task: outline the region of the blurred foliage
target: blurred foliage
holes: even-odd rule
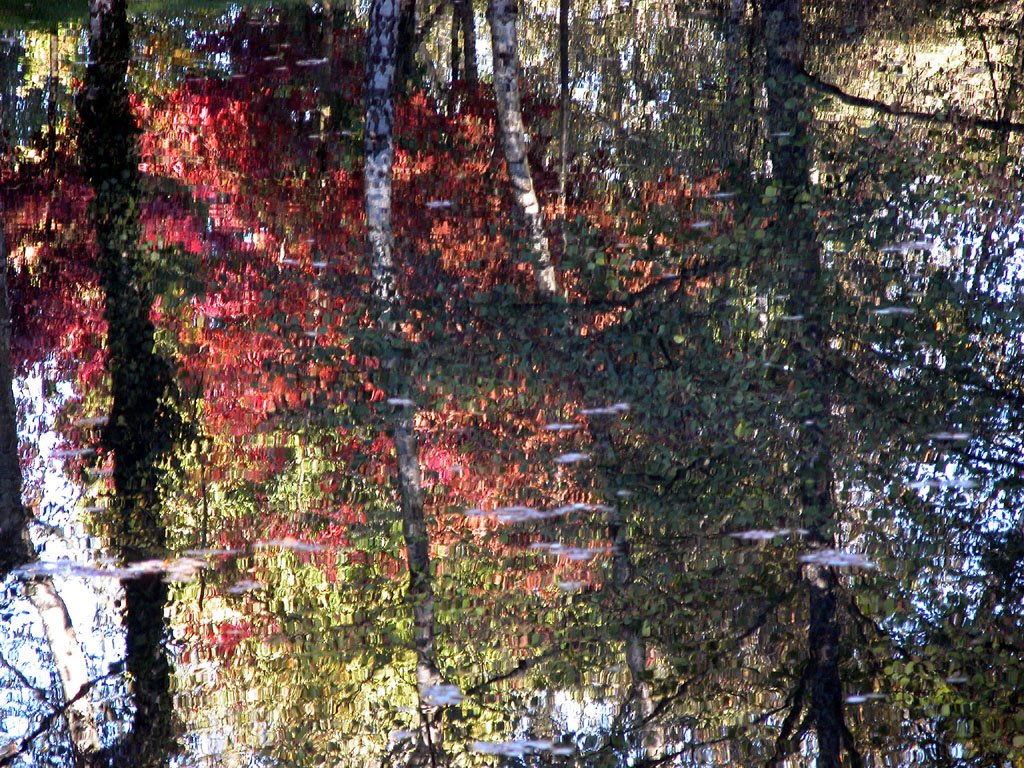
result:
[[[397,276],[408,310],[398,342],[370,325],[359,163],[360,31],[315,8],[138,18],[131,102],[141,124],[138,279],[152,294],[156,349],[177,367],[177,447],[160,488],[169,549],[208,560],[198,579],[175,586],[166,613],[175,634],[177,704],[192,733],[232,732],[232,759],[307,766],[325,761],[370,765],[396,754],[419,718],[391,424],[399,391],[414,399],[431,539],[438,655],[444,676],[469,696],[445,712],[446,746],[454,765],[490,764],[470,744],[555,737],[588,766],[670,761],[797,764],[806,757],[814,614],[805,555],[824,541],[861,559],[830,567],[843,718],[864,763],[1011,765],[1021,757],[1020,462],[1019,133],[994,134],[963,116],[991,117],[988,86],[1009,97],[1021,72],[1010,63],[989,71],[976,30],[1000,30],[1002,8],[974,8],[982,25],[919,5],[807,4],[805,68],[816,77],[887,104],[910,103],[935,121],[839,102],[806,77],[784,106],[800,126],[780,126],[766,95],[775,88],[755,18],[730,22],[725,7],[576,7],[569,204],[556,213],[551,14],[526,15],[522,40],[533,168],[548,213],[564,298],[538,304],[494,145],[494,107],[487,91],[460,91],[451,110],[423,83],[399,104],[394,214],[402,258]],[[91,230],[81,222],[87,190],[78,161],[67,151],[5,175],[5,219],[22,311],[16,322],[24,370],[49,360],[76,389],[58,423],[70,445],[95,439],[75,419],[105,411],[109,382]],[[807,179],[780,178],[783,154],[803,161]],[[825,508],[810,510],[808,486],[825,478]],[[104,462],[87,456],[65,462],[73,478]],[[1013,57],[1005,36],[985,38],[990,54]],[[546,518],[503,509],[568,507]],[[397,344],[409,368],[386,368]],[[542,749],[529,764],[558,761]]]

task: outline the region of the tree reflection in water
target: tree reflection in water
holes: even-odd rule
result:
[[[27,399],[0,401],[4,614],[19,627],[21,587],[44,618],[36,635],[3,631],[2,764],[214,764],[477,765],[1015,765],[1022,757],[1019,441],[1020,26],[1010,9],[941,3],[561,4],[557,12],[508,4],[325,3],[156,12],[95,0],[89,20],[56,16],[52,33],[13,30],[0,61],[4,120],[3,229],[12,333],[0,362],[5,393],[32,377],[44,379],[65,483],[80,489],[85,527],[72,563],[48,563],[45,495],[60,474],[37,457]],[[94,629],[80,625],[66,583],[119,577],[123,602]],[[475,42],[489,18],[495,62]],[[81,30],[89,34],[88,62],[74,60]]]

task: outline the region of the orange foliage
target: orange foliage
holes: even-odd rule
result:
[[[359,151],[342,132],[313,135],[286,116],[318,110],[317,91],[299,82],[279,97],[280,67],[254,66],[249,74],[227,80],[193,79],[153,100],[133,99],[141,127],[140,170],[147,181],[171,182],[179,193],[146,201],[141,210],[142,231],[149,246],[175,250],[205,289],[180,306],[161,301],[154,316],[176,343],[182,389],[198,398],[202,431],[214,441],[204,470],[213,482],[242,476],[257,487],[288,466],[289,455],[273,438],[285,420],[311,406],[344,409],[354,402],[379,403],[388,395],[373,382],[378,363],[351,345],[352,330],[369,327],[361,173],[349,168]],[[504,234],[493,225],[510,219],[504,169],[494,159],[494,103],[479,93],[463,93],[461,112],[448,118],[421,92],[398,104],[393,217],[404,259],[398,276],[403,294],[449,306],[501,285],[532,293],[532,268],[511,258]],[[549,461],[558,452],[585,448],[584,431],[562,435],[543,428],[566,410],[566,393],[529,393],[525,376],[511,370],[492,400],[525,403],[497,413],[482,396],[474,414],[451,402],[416,417],[426,486],[446,488],[444,497],[431,496],[438,546],[494,527],[495,521],[448,513],[448,506],[492,509],[542,495],[548,506],[600,501],[594,490],[575,484],[573,472]],[[69,170],[60,182],[44,175],[7,182],[5,227],[26,274],[69,275],[45,300],[48,322],[33,324],[26,309],[19,317],[22,360],[33,359],[28,346],[61,351],[84,388],[102,371],[100,302],[92,262],[91,233],[79,231],[65,253],[37,250],[30,264],[28,245],[44,219],[70,231],[86,218],[89,189]],[[618,267],[623,293],[641,291],[657,279],[649,249],[685,253],[694,234],[681,222],[677,231],[652,233],[650,242],[626,233],[644,214],[621,209],[612,199],[583,195],[569,202],[566,218],[583,217],[598,235],[597,250]],[[718,189],[714,175],[690,185],[667,169],[660,179],[639,188],[640,210],[659,207],[684,223],[694,200]],[[383,434],[366,444],[340,429],[324,453],[343,472],[355,455],[374,457],[352,471],[383,484],[392,477],[392,446]],[[529,576],[507,575],[523,590],[550,586],[555,578],[587,579],[585,564],[553,557]],[[361,71],[338,59],[331,87],[354,99],[361,89]],[[554,174],[542,170],[543,140],[530,145],[545,210],[553,211]],[[346,525],[360,518],[343,505],[317,542],[344,547]],[[562,268],[560,276],[569,300],[584,301],[588,290],[580,270]],[[412,342],[432,341],[414,309],[405,330]],[[586,333],[619,321],[622,309],[597,314]],[[269,521],[268,537],[295,536],[290,520]],[[515,445],[516,460],[493,461],[495,445]],[[488,544],[505,555],[518,550],[488,536]],[[52,309],[59,306],[65,322],[54,326]],[[45,293],[16,281],[15,287],[42,297]],[[555,261],[566,259],[555,237]],[[329,483],[321,489],[328,500],[335,490]]]

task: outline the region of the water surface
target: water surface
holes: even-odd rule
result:
[[[293,4],[137,3],[91,38],[86,16],[33,3],[3,3],[0,78],[3,164],[0,179],[11,330],[4,410],[4,584],[0,628],[0,765],[140,765],[1019,766],[1024,760],[1024,552],[1021,417],[1021,14],[1013,4],[768,1],[648,3],[571,3],[563,39],[556,5],[519,8],[523,135],[557,290],[544,292],[537,241],[517,205],[498,125],[489,29],[483,4],[422,6],[416,55],[398,63],[392,212],[395,300],[383,321],[364,215],[364,72],[368,10],[338,2]]]

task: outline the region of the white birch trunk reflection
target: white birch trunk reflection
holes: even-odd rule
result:
[[[488,16],[491,29],[494,79],[500,137],[516,207],[525,220],[529,247],[535,260],[535,277],[538,292],[547,299],[557,295],[557,283],[551,260],[548,240],[544,230],[544,219],[535,190],[528,161],[518,82],[519,70],[516,24],[518,9],[516,0],[489,0]]]
[[[6,281],[7,255],[4,235],[0,227],[0,543],[0,574],[7,574],[13,567],[35,560],[37,556],[27,530],[29,516],[21,501],[22,479],[19,459],[16,412],[13,390],[13,366],[10,349],[11,335],[11,320]],[[89,673],[83,650],[74,631],[66,605],[56,589],[50,577],[34,577],[25,584],[26,596],[38,613],[42,624],[61,685],[70,735],[77,765],[84,765],[101,747],[91,699],[88,693]]]
[[[401,307],[395,272],[391,201],[392,175],[394,148],[394,94],[399,14],[398,0],[375,0],[371,9],[367,41],[366,86],[365,202],[373,294],[378,328],[385,336],[394,337],[400,332],[398,320]],[[436,659],[433,592],[429,555],[429,539],[425,521],[417,444],[411,412],[403,406],[393,421],[405,544],[409,571],[408,599],[413,611],[417,685],[421,720],[420,741],[413,762],[428,764],[436,762],[442,743],[440,708],[429,703],[428,689],[442,682]],[[393,353],[382,362],[382,367],[395,380],[401,379],[399,355]]]
[[[88,690],[91,682],[84,652],[74,630],[67,607],[50,577],[39,577],[28,582],[25,587],[26,595],[39,615],[61,685],[64,702],[67,706],[66,716],[77,765],[88,764],[90,756],[95,754],[101,746],[96,720],[96,716]]]
[[[428,692],[444,682],[438,667],[436,652],[434,598],[429,551],[429,539],[424,512],[417,443],[413,429],[413,417],[404,413],[394,421],[394,435],[398,465],[403,521],[403,528],[409,572],[408,598],[413,610],[413,638],[416,655],[416,681],[419,694],[422,735],[431,758],[436,758],[443,744],[439,707],[430,703]]]
[[[395,76],[399,11],[398,0],[375,0],[372,4],[367,32],[365,132],[364,189],[372,283],[377,312],[388,314],[397,295],[393,255],[394,241],[391,218],[392,172],[394,149],[394,80]],[[391,319],[381,316],[381,321],[388,326]]]

